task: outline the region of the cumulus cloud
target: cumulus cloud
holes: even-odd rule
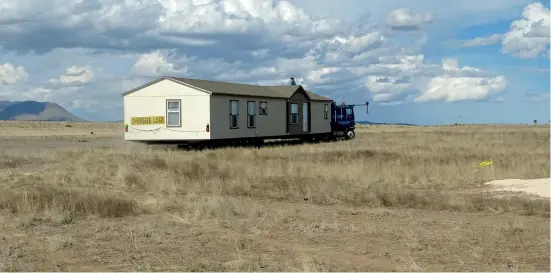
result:
[[[407,56],[382,58],[381,63],[365,68],[361,73],[371,73],[366,78],[365,87],[372,95],[373,101],[385,103],[410,101],[415,102],[427,102],[436,101],[453,102],[457,101],[491,99],[491,95],[504,90],[507,86],[507,82],[504,76],[493,76],[489,73],[478,68],[467,66],[459,67],[457,59],[443,59],[441,66],[424,62],[423,54],[415,56]]]
[[[472,76],[470,77],[454,75],[450,72],[460,72],[464,71],[471,72],[481,72],[481,70],[473,67],[458,67],[458,63],[456,59],[445,59],[442,66],[446,73],[435,77],[429,80],[425,88],[421,89],[421,94],[413,100],[419,102],[441,101],[452,102],[470,100],[481,100],[486,98],[493,93],[501,92],[506,88],[508,83],[504,76],[490,77],[480,77]]]
[[[176,72],[185,73],[186,70],[179,71],[175,70],[174,65],[166,60],[164,55],[159,51],[155,51],[153,52],[144,54],[139,57],[133,68],[134,73],[139,76],[150,77],[162,76],[163,75],[172,74]]]
[[[482,78],[452,77],[448,75],[442,75],[434,78],[430,80],[426,88],[420,96],[414,99],[414,100],[418,102],[441,101],[452,102],[468,100],[480,100],[485,98],[492,92],[498,92],[504,89],[507,85],[507,81],[502,75],[494,78]]]
[[[394,100],[398,97],[409,88],[413,86],[408,77],[404,77],[400,78],[391,76],[384,77],[372,76],[368,76],[366,82],[365,86],[373,93],[373,101],[380,102],[389,102]]]
[[[32,88],[27,90],[21,94],[21,98],[23,99],[30,100],[45,101],[49,101],[52,97],[52,90],[48,88],[42,87],[35,87],[37,88]]]
[[[72,85],[80,85],[89,83],[94,78],[94,74],[91,67],[88,65],[84,66],[72,66],[67,68],[64,74],[59,77],[59,79],[51,79],[50,82],[55,84]]]
[[[546,55],[548,57],[550,38],[550,10],[541,3],[536,2],[525,6],[521,15],[523,17],[512,22],[510,26],[509,31],[503,34],[496,33],[485,37],[479,37],[469,40],[458,40],[449,42],[449,44],[456,44],[460,47],[478,47],[501,43],[501,52],[507,54],[523,59],[542,57]]]
[[[6,64],[0,64],[0,83],[4,84],[5,85],[12,85],[17,83],[23,81],[27,80],[28,76],[27,72],[25,71],[24,67],[20,66],[16,67],[9,63],[4,63]]]
[[[10,86],[10,88],[4,88],[0,89],[0,100],[20,101],[24,100],[47,101],[52,101],[55,96],[51,89],[44,86],[33,87],[25,86]]]
[[[407,9],[397,9],[390,12],[388,16],[387,23],[393,30],[415,30],[419,29],[428,24],[432,23],[434,19],[434,15],[430,12],[420,13],[415,13]]]
[[[447,58],[442,61],[442,68],[447,72],[481,72],[483,71],[479,69],[474,67],[468,66],[459,67],[459,60],[456,58]]]
[[[103,109],[120,107],[120,94],[156,77],[168,75],[268,85],[288,85],[290,76],[298,83],[313,91],[337,100],[371,100],[388,106],[414,101],[449,101],[481,99],[497,90],[496,85],[506,80],[474,67],[458,67],[458,60],[448,59],[442,64],[428,62],[421,53],[428,36],[422,31],[388,31],[393,30],[420,30],[435,19],[431,13],[415,13],[406,9],[393,10],[388,16],[386,21],[370,22],[368,18],[361,18],[350,23],[330,18],[316,18],[286,1],[264,0],[164,0],[153,1],[137,0],[127,1],[99,0],[78,2],[65,0],[36,1],[24,0],[5,0],[16,5],[7,7],[0,17],[11,18],[10,22],[0,20],[0,41],[5,51],[24,52],[31,50],[47,54],[54,48],[80,48],[95,59],[103,59],[105,73],[93,61],[94,72],[88,67],[72,66],[63,76],[51,75],[57,84],[67,83],[61,86],[45,86],[44,90],[53,90],[48,98],[76,107]],[[41,24],[31,21],[14,22],[18,18],[25,18],[32,7],[45,8],[46,4],[62,7],[49,14],[37,14]],[[47,35],[51,37],[40,44],[35,41]],[[77,92],[79,88],[84,88],[92,92]],[[474,86],[474,91],[465,91]],[[462,90],[454,90],[458,85]],[[27,94],[40,94],[33,91]]]
[[[507,85],[506,79],[475,67],[467,66],[459,67],[457,59],[444,59],[441,65],[432,64],[425,61],[423,54],[383,56],[376,58],[371,62],[366,62],[349,60],[345,62],[331,62],[321,58],[312,51],[302,58],[290,59],[279,58],[265,63],[265,65],[252,68],[240,67],[239,63],[231,63],[213,59],[209,65],[190,58],[184,58],[185,62],[197,72],[205,78],[228,81],[269,85],[287,85],[289,77],[294,76],[298,84],[312,89],[316,92],[336,98],[342,94],[357,99],[364,99],[369,97],[375,102],[384,103],[412,101],[416,102],[435,101],[479,100],[487,98],[491,95],[504,89]],[[453,90],[459,86],[462,90]]]
[[[287,1],[263,0],[217,0],[209,1],[187,0],[140,0],[124,1],[100,0],[76,2],[71,0],[4,0],[0,19],[0,38],[4,50],[23,52],[32,51],[42,53],[49,52],[56,48],[84,48],[104,50],[130,51],[144,53],[159,49],[178,49],[187,53],[209,55],[210,49],[215,49],[220,54],[242,58],[254,50],[266,48],[278,55],[289,55],[308,48],[308,44],[319,38],[333,36],[342,30],[343,22],[329,18],[320,19],[314,18]],[[48,10],[48,6],[62,7],[47,13],[36,13],[35,10]],[[291,50],[281,47],[282,43],[297,43]]]
[[[183,33],[235,33],[267,31],[284,34],[292,28],[302,34],[309,34],[317,32],[333,32],[335,27],[330,24],[337,21],[325,19],[315,20],[303,10],[298,8],[287,1],[253,0],[237,1],[233,0],[215,1],[187,1],[159,0],[163,7],[163,11],[159,19],[161,30]],[[271,24],[279,24],[275,27],[265,28]]]
[[[505,34],[503,38],[501,51],[522,58],[534,58],[540,56],[548,51],[548,47],[550,42],[550,10],[544,7],[542,3],[533,3],[526,6],[522,13],[522,18],[511,23],[510,30]]]

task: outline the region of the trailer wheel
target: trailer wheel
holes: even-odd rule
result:
[[[349,131],[347,131],[346,134],[346,138],[349,139],[353,139],[355,136],[355,131],[351,130]]]

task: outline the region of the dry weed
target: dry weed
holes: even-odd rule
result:
[[[38,153],[32,151],[4,152],[0,162],[0,167],[10,171],[0,173],[0,208],[20,221],[19,229],[28,230],[46,226],[48,218],[57,226],[70,227],[86,221],[117,223],[126,217],[133,221],[156,216],[175,225],[170,228],[141,223],[141,227],[125,224],[125,228],[96,228],[93,238],[99,243],[116,240],[123,256],[115,269],[145,271],[164,269],[178,271],[273,271],[392,270],[450,270],[444,264],[453,263],[462,270],[478,265],[485,269],[501,270],[510,262],[515,269],[541,269],[541,263],[522,255],[529,249],[540,258],[549,254],[540,252],[550,241],[533,239],[527,230],[535,230],[526,223],[549,221],[549,200],[528,198],[520,196],[498,197],[484,192],[481,185],[487,180],[513,178],[549,178],[549,128],[459,126],[437,128],[367,127],[354,141],[256,149],[230,148],[202,152],[147,149],[126,146],[47,149]],[[478,232],[470,230],[467,222],[461,224],[461,229],[445,228],[449,223],[418,219],[416,223],[429,225],[421,230],[441,228],[443,234],[436,244],[411,224],[406,227],[398,225],[403,211],[420,210],[423,215],[438,211],[446,215],[515,216],[514,220]],[[67,247],[77,247],[77,234],[50,237],[47,249],[61,251]],[[17,268],[19,260],[4,250],[3,269]],[[493,166],[476,171],[476,163],[493,158]],[[526,246],[525,250],[504,244],[505,238]],[[335,252],[344,242],[337,243],[340,237],[350,238],[347,247]],[[178,265],[181,250],[193,257]],[[88,130],[89,126],[76,124],[66,130]],[[279,260],[255,252],[259,249],[278,256]],[[372,245],[356,244],[360,237],[370,241]],[[365,255],[380,262],[381,264],[365,262]],[[496,246],[507,249],[507,253],[490,250]],[[173,242],[187,240],[187,249]],[[138,262],[139,253],[153,253]],[[388,249],[380,250],[387,242],[392,246]],[[168,257],[153,254],[156,249]],[[85,138],[93,144],[97,137]],[[390,219],[395,224],[383,224]],[[101,245],[109,250],[114,246]],[[281,253],[273,252],[281,247]]]
[[[17,191],[10,189],[3,189],[0,193],[0,209],[5,209],[14,213],[29,214],[34,214],[46,211],[56,211],[61,214],[70,215],[97,215],[103,217],[119,217],[138,213],[138,206],[136,201],[111,195],[106,192],[96,192],[92,193],[81,190],[73,190],[44,186],[38,186],[22,191]]]

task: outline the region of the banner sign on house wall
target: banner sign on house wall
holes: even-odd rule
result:
[[[165,124],[165,116],[147,116],[145,117],[131,117],[131,125],[150,125],[161,124]]]

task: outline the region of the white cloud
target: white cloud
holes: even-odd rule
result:
[[[60,79],[51,79],[50,82],[55,84],[60,83],[65,85],[82,84],[86,84],[90,82],[94,78],[94,74],[91,67],[88,65],[84,66],[72,66],[67,68],[65,73],[58,78]]]
[[[314,84],[323,84],[328,82],[332,79],[330,78],[326,77],[332,73],[334,73],[339,71],[343,68],[335,67],[326,67],[314,71],[310,71],[306,77],[309,83]]]
[[[7,85],[12,85],[22,81],[24,81],[28,79],[28,75],[24,68],[25,67],[20,66],[16,67],[9,63],[4,63],[6,64],[0,64],[0,83]]]
[[[464,71],[473,72],[483,72],[479,69],[471,67],[458,67],[457,59],[444,59],[442,67],[447,73],[434,77],[428,81],[427,86],[421,89],[421,94],[414,99],[415,102],[422,102],[441,101],[452,102],[470,100],[481,100],[486,98],[493,93],[497,93],[502,91],[506,88],[508,83],[504,76],[490,77],[478,77],[474,76],[468,77],[466,76],[454,75],[448,72],[460,72]]]
[[[50,101],[54,98],[52,90],[43,86],[37,87],[12,86],[12,88],[8,89],[4,89],[0,90],[0,100],[5,100],[18,101],[25,100],[46,101]]]
[[[400,56],[393,58],[383,58],[382,63],[365,68],[360,74],[376,74],[366,76],[365,86],[373,96],[373,101],[382,103],[411,101],[416,102],[442,101],[447,102],[470,100],[480,100],[489,98],[493,94],[504,90],[507,86],[507,82],[504,76],[489,76],[487,72],[478,68],[467,66],[459,67],[457,59],[451,58],[443,60],[441,66],[425,63],[422,54],[413,56]]]
[[[399,78],[390,76],[386,77],[376,76],[368,76],[365,85],[373,95],[373,101],[380,102],[388,102],[393,100],[408,89],[412,87],[412,83],[406,80]]]
[[[419,102],[441,101],[452,102],[470,100],[481,100],[486,98],[492,92],[499,92],[506,88],[507,82],[503,76],[492,78],[458,77],[454,77],[447,75],[442,75],[434,78],[430,80],[426,88],[421,95],[414,99],[414,101]]]
[[[388,56],[378,57],[381,65],[379,66],[392,69],[396,71],[403,72],[417,71],[422,68],[423,68],[424,64],[424,55],[418,54],[420,55],[404,55]]]
[[[5,39],[2,44],[4,49],[27,53],[29,51],[44,53],[60,47],[67,48],[113,49],[143,53],[161,49],[177,48],[194,50],[199,53],[203,46],[217,46],[221,44],[229,51],[251,52],[273,44],[296,43],[295,47],[299,47],[305,43],[322,37],[333,36],[341,31],[345,24],[340,20],[332,18],[315,18],[288,2],[279,0],[216,0],[208,1],[186,0],[135,0],[121,1],[105,0],[83,1],[61,0],[3,0],[2,4],[0,36]],[[33,42],[48,37],[49,43],[39,43]],[[49,10],[51,6],[60,7],[47,13],[37,11]]]
[[[438,15],[438,21],[446,20],[448,24],[450,19],[454,24],[447,27],[456,27],[461,28],[471,25],[478,25],[507,18],[516,7],[532,2],[534,0],[485,0],[487,1],[473,0],[449,1],[442,5],[442,0],[407,1],[401,0],[348,0],[344,2],[332,0],[289,0],[294,4],[318,16],[331,16],[335,15],[344,18],[354,18],[369,12],[370,17],[378,21],[384,20],[389,12],[392,10],[409,6],[413,7],[417,10],[423,10],[430,11]],[[469,20],[465,20],[465,15],[469,15]]]
[[[54,3],[61,8],[49,14],[37,14],[43,24],[35,25],[34,21],[23,24],[10,24],[9,33],[0,27],[0,35],[5,49],[21,51],[32,50],[47,54],[53,48],[83,48],[87,55],[87,61],[77,61],[91,64],[95,68],[74,67],[52,83],[89,83],[85,86],[77,86],[91,92],[78,92],[65,86],[44,86],[55,91],[49,93],[52,100],[76,107],[86,107],[89,111],[119,106],[121,93],[146,82],[151,78],[166,75],[194,77],[215,80],[272,85],[289,85],[289,77],[294,77],[298,83],[315,92],[337,99],[343,97],[347,100],[372,100],[385,105],[393,105],[410,102],[417,97],[446,101],[461,99],[479,99],[485,96],[483,90],[467,91],[481,93],[477,95],[453,94],[452,86],[459,86],[458,79],[472,86],[477,82],[492,93],[499,78],[473,67],[459,67],[456,59],[446,59],[442,65],[429,62],[421,52],[429,36],[424,31],[394,32],[389,30],[419,30],[435,20],[432,12],[416,13],[407,9],[395,9],[379,20],[372,22],[365,18],[350,22],[327,18],[317,18],[287,1],[257,0],[162,0],[156,1],[134,0],[123,1],[103,0],[77,2],[65,0],[36,1],[33,5],[29,0],[13,1],[17,5],[8,9],[10,14],[26,16],[34,13],[27,11],[34,7],[43,8]],[[34,43],[41,35],[54,37],[45,44]],[[447,86],[448,90],[438,89],[443,95],[430,91],[437,85]],[[39,97],[40,92],[26,92]],[[47,78],[56,78],[60,75],[48,75]],[[64,55],[63,59],[70,59],[70,55]]]
[[[459,66],[459,62],[457,58],[447,58],[442,61],[442,68],[446,71],[456,71],[475,72],[483,72],[479,69],[474,67],[466,66],[460,68]]]
[[[53,90],[43,87],[36,87],[38,88],[34,88],[30,89],[22,94],[24,98],[32,100],[44,101],[48,101],[51,99],[52,91]]]
[[[378,32],[371,32],[361,36],[352,36],[346,37],[338,36],[332,39],[328,42],[329,48],[342,53],[348,53],[359,54],[379,45],[383,42],[385,38]]]
[[[492,35],[485,37],[478,37],[474,39],[461,42],[461,47],[477,47],[490,45],[499,43],[502,39],[503,35],[501,34],[492,34]]]
[[[391,28],[396,29],[418,29],[424,26],[424,25],[432,23],[434,19],[434,15],[430,12],[420,13],[414,13],[409,10],[410,9],[403,8],[399,9],[396,9],[390,12],[388,16],[387,23]]]
[[[522,18],[511,23],[510,30],[505,34],[503,38],[501,51],[520,58],[536,58],[547,52],[550,41],[550,10],[546,8],[540,3],[533,3],[526,6],[522,13]]]
[[[509,31],[503,34],[496,33],[485,37],[479,37],[469,40],[457,40],[446,42],[447,44],[454,45],[461,47],[478,47],[501,43],[501,52],[523,59],[543,57],[549,57],[550,31],[550,10],[541,3],[536,2],[526,5],[523,10],[521,19],[516,20],[511,23]]]
[[[208,32],[213,33],[235,33],[267,31],[282,34],[291,29],[305,35],[335,31],[338,21],[330,19],[314,19],[303,10],[298,8],[287,1],[256,0],[193,1],[159,0],[164,10],[159,19],[159,23],[162,30],[186,33]]]
[[[155,51],[153,52],[144,54],[139,57],[137,61],[133,66],[133,70],[136,75],[147,77],[153,77],[160,76],[164,74],[170,74],[176,72],[174,68],[174,64],[167,61],[160,51]],[[184,70],[180,72],[185,72]]]

